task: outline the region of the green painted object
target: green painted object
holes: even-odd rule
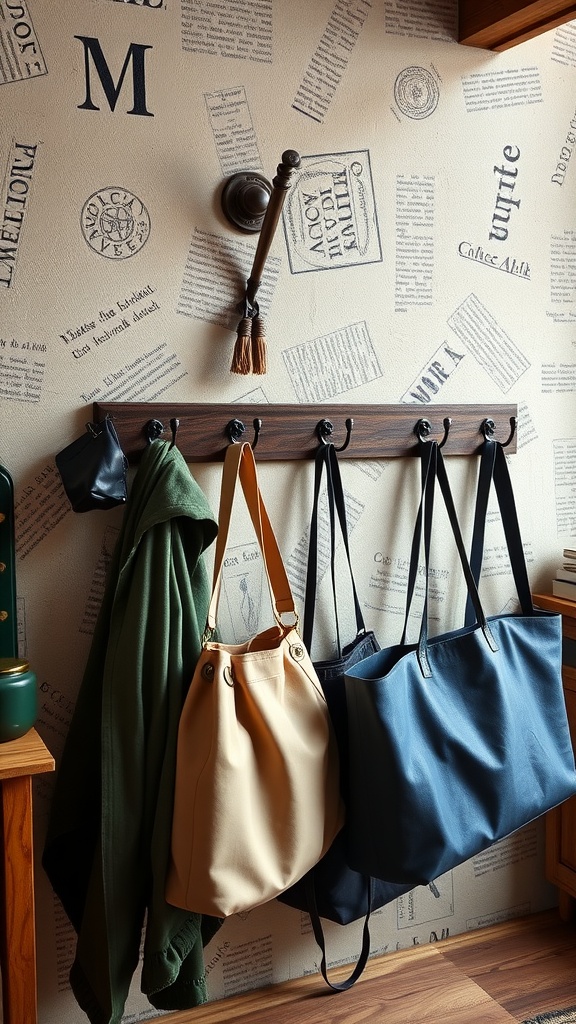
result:
[[[36,676],[25,659],[8,657],[0,659],[0,744],[21,737],[33,727],[36,721],[38,708]]]

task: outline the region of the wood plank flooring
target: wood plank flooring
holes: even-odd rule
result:
[[[168,1024],[287,1024],[515,1024],[535,1014],[576,1004],[576,925],[561,921],[557,909],[423,946],[371,959],[361,980],[347,993],[331,994],[319,975],[299,979],[161,1018]],[[346,969],[334,972],[333,977],[346,977]]]
[[[576,924],[561,921],[556,910],[464,936],[458,936],[442,944],[443,956],[479,985],[495,1000],[507,1009],[517,1021],[521,1021],[533,1015],[576,1004]]]

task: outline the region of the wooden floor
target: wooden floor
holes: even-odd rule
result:
[[[576,924],[561,922],[557,910],[540,914],[370,960],[362,979],[347,993],[330,994],[319,975],[296,980],[161,1018],[168,1024],[311,1024],[516,1024],[536,1014],[576,1004]]]

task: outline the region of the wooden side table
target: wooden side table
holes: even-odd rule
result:
[[[546,817],[546,876],[558,889],[560,917],[564,920],[569,920],[574,917],[576,905],[576,795],[549,812]],[[562,676],[569,725],[573,746],[576,750],[576,658],[567,649],[572,646],[576,653],[576,603],[550,595],[533,594],[534,606],[561,614],[564,645]]]
[[[37,1024],[37,996],[32,791],[32,775],[55,770],[54,759],[35,730],[31,730],[21,738],[0,744],[0,826],[2,834],[2,847],[0,863],[0,963],[2,974],[3,1024]]]

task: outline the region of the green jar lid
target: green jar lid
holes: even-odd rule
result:
[[[0,660],[0,675],[17,674],[23,673],[28,671],[30,666],[28,661],[24,659],[11,657],[2,657]]]

